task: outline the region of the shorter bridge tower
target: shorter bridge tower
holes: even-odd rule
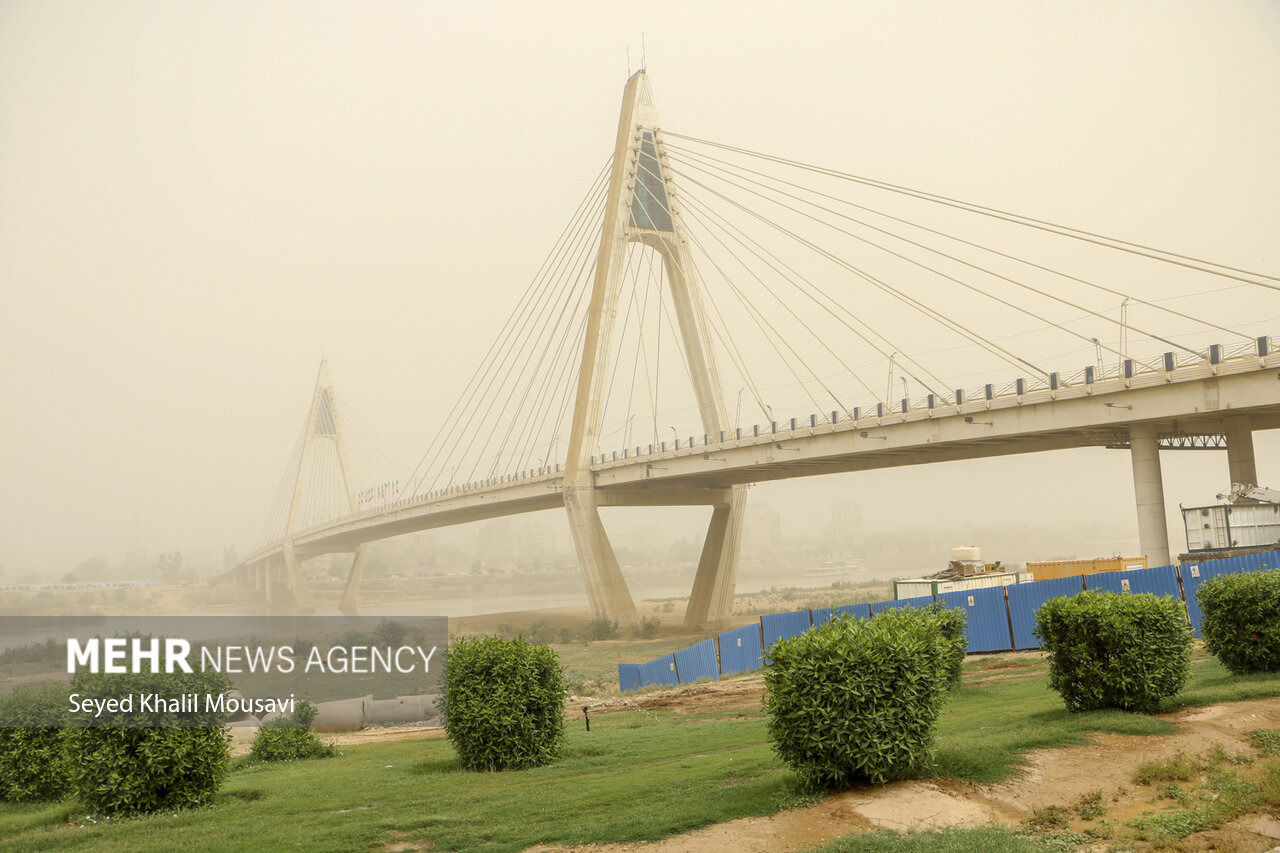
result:
[[[282,543],[283,579],[292,596],[292,607],[301,612],[311,612],[314,608],[301,571],[300,562],[315,554],[300,554],[295,548],[294,543],[305,493],[312,485],[307,482],[305,475],[322,442],[331,442],[338,463],[339,487],[349,512],[355,513],[357,506],[355,491],[349,473],[338,404],[326,361],[321,360],[303,435],[298,465],[286,514]],[[367,544],[357,545],[341,605],[343,610],[354,610],[365,563]],[[266,600],[272,604],[272,571],[265,562],[261,569]]]

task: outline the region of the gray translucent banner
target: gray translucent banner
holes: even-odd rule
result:
[[[426,722],[439,716],[436,701],[448,638],[447,619],[439,617],[279,616],[7,617],[0,629],[0,727],[90,726],[121,727],[252,725],[291,715],[303,698],[318,706],[317,728],[358,728],[369,723]]]

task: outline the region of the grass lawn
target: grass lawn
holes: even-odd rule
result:
[[[565,758],[549,768],[496,774],[460,773],[447,740],[418,740],[347,747],[339,757],[306,762],[242,767],[233,772],[211,808],[110,822],[94,821],[78,803],[0,806],[0,849],[20,851],[279,850],[346,851],[376,848],[382,843],[429,840],[440,850],[514,851],[539,843],[616,842],[654,839],[742,816],[766,814],[804,801],[796,777],[780,765],[767,743],[762,711],[682,714],[634,711],[593,718],[589,734],[578,721],[571,723]],[[1094,730],[1138,735],[1168,732],[1169,724],[1146,716],[1109,712],[1069,715],[1046,685],[1043,658],[1010,656],[970,660],[965,684],[948,705],[939,724],[939,775],[992,782],[1007,777],[1025,750],[1078,742]],[[1191,685],[1170,707],[1280,695],[1280,676],[1231,677],[1214,660],[1201,656],[1194,662]],[[960,838],[893,837],[877,834],[841,842],[831,850],[939,850],[975,848],[912,846],[960,842]],[[991,849],[1023,850],[1020,839],[990,836]]]

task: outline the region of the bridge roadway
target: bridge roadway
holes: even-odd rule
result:
[[[1280,428],[1280,361],[1269,338],[1255,345],[1225,353],[1216,348],[1217,364],[1207,360],[1173,364],[1173,370],[1134,366],[1129,377],[1120,375],[1087,384],[1080,375],[1060,384],[1043,379],[1033,387],[984,388],[974,399],[917,401],[903,411],[863,414],[855,420],[843,415],[833,424],[829,414],[754,428],[723,436],[695,436],[675,446],[611,451],[593,459],[592,470],[600,506],[724,505],[732,485],[808,476],[1081,447],[1132,445],[1141,543],[1154,562],[1168,554],[1156,440],[1163,438],[1226,434],[1232,482],[1255,482],[1251,430]],[[346,517],[295,534],[294,553],[301,558],[354,550],[361,544],[407,533],[564,506],[560,465],[547,470],[454,488]],[[283,542],[253,552],[240,566],[261,567],[281,556]]]

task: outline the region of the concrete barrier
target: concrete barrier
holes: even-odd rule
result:
[[[329,732],[358,730],[364,728],[367,722],[366,715],[366,707],[373,702],[372,695],[358,698],[317,703],[315,707],[317,711],[313,726],[316,731],[325,731]]]

